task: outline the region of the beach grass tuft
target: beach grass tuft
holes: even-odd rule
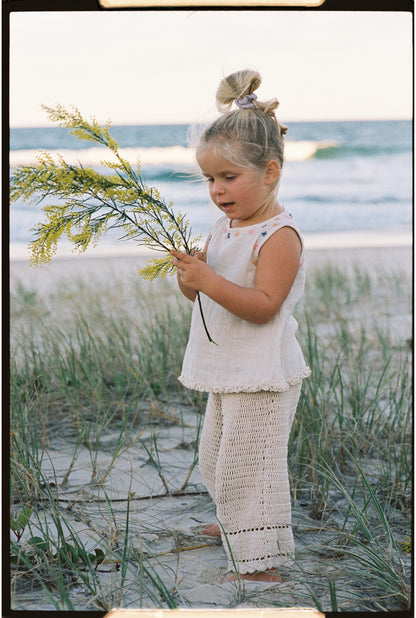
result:
[[[36,288],[18,281],[11,292],[10,429],[10,512],[12,607],[63,610],[93,609],[108,610],[113,607],[178,607],[184,605],[179,567],[163,558],[194,548],[188,540],[173,551],[151,548],[148,532],[163,540],[170,530],[145,530],[137,505],[143,500],[164,500],[187,495],[200,499],[204,492],[192,482],[198,458],[198,444],[206,396],[185,390],[177,380],[188,335],[191,307],[167,280],[150,284],[135,277],[99,280],[72,277],[42,295]],[[304,383],[289,445],[289,466],[294,508],[301,511],[313,531],[313,542],[295,522],[294,533],[303,540],[297,564],[287,574],[299,593],[294,604],[313,605],[323,611],[388,611],[408,609],[410,601],[410,567],[412,451],[411,434],[412,392],[411,357],[411,281],[402,273],[356,265],[343,268],[327,263],[310,270],[304,302],[297,308],[298,337],[313,375]],[[167,455],[176,449],[183,461],[173,468]],[[125,491],[117,488],[117,478],[129,478]],[[175,444],[169,432],[178,427],[180,439]],[[245,600],[239,591],[233,606]],[[64,463],[57,460],[62,452],[66,452]],[[275,605],[288,601],[280,596]],[[320,575],[325,564],[325,580]]]

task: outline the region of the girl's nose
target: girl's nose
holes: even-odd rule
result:
[[[213,194],[218,195],[222,193],[223,191],[223,187],[221,182],[219,181],[214,181],[211,189]]]

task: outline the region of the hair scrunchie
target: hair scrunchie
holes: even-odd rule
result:
[[[253,93],[254,94],[248,94],[241,98],[236,98],[235,101],[236,105],[240,108],[245,109],[255,109],[255,104],[251,101],[255,101],[257,99],[257,95]]]

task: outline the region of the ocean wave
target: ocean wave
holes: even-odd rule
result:
[[[179,146],[159,148],[119,148],[119,154],[132,164],[136,164],[139,159],[141,164],[150,165],[170,165],[175,164],[181,166],[188,165],[194,162],[194,155],[191,149]],[[68,164],[79,164],[93,166],[99,166],[102,161],[108,161],[115,162],[116,158],[111,151],[96,147],[85,149],[79,149],[46,150],[56,161],[60,155]],[[36,162],[38,156],[41,151],[37,150],[16,150],[10,152],[10,166],[13,167],[20,165],[31,165]]]
[[[301,162],[313,159],[321,159],[359,157],[369,158],[387,154],[396,155],[409,151],[405,145],[395,146],[388,146],[375,148],[369,145],[343,145],[335,140],[288,140],[285,145],[285,161],[290,162]],[[151,175],[156,178],[169,178],[175,174],[190,172],[196,169],[195,152],[193,148],[178,146],[144,148],[130,147],[118,149],[121,155],[134,166],[139,161],[143,168],[151,169]],[[103,161],[115,161],[115,157],[110,151],[100,147],[93,147],[86,149],[68,149],[56,150],[52,149],[47,151],[56,161],[60,154],[67,163],[96,167],[100,167]],[[11,150],[9,154],[10,167],[35,164],[40,150]],[[179,177],[175,179],[184,179]]]
[[[144,166],[170,167],[170,170],[191,168],[195,167],[195,158],[194,149],[181,146],[171,146],[173,147],[133,148],[135,147],[119,148],[120,155],[134,165],[138,160]],[[56,161],[60,154],[68,164],[82,164],[88,166],[99,166],[103,160],[115,160],[111,152],[98,147],[94,147],[86,149],[79,149],[47,150]],[[313,158],[321,151],[338,148],[338,144],[332,140],[318,141],[292,141],[288,140],[285,147],[285,157],[287,161],[303,161]],[[36,163],[39,150],[11,150],[9,159],[11,168],[21,165],[31,165]]]
[[[315,141],[311,140],[293,141],[288,140],[285,145],[285,159],[288,161],[304,161],[316,157],[320,153],[325,152],[323,151],[331,152],[340,148],[340,145],[334,140],[327,140]]]
[[[373,145],[353,145],[345,145],[341,146],[337,145],[320,148],[315,154],[315,158],[319,159],[340,158],[350,158],[355,157],[367,159],[374,157],[379,157],[384,155],[393,156],[409,153],[411,150],[407,144],[389,144],[373,146]]]

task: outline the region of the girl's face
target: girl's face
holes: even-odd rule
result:
[[[275,161],[270,161],[262,171],[255,168],[239,166],[225,158],[220,154],[214,144],[208,146],[197,154],[197,160],[203,174],[208,181],[210,196],[212,200],[221,211],[231,220],[234,227],[251,225],[262,221],[273,215],[278,206],[271,189],[279,174],[280,170],[279,164]]]

